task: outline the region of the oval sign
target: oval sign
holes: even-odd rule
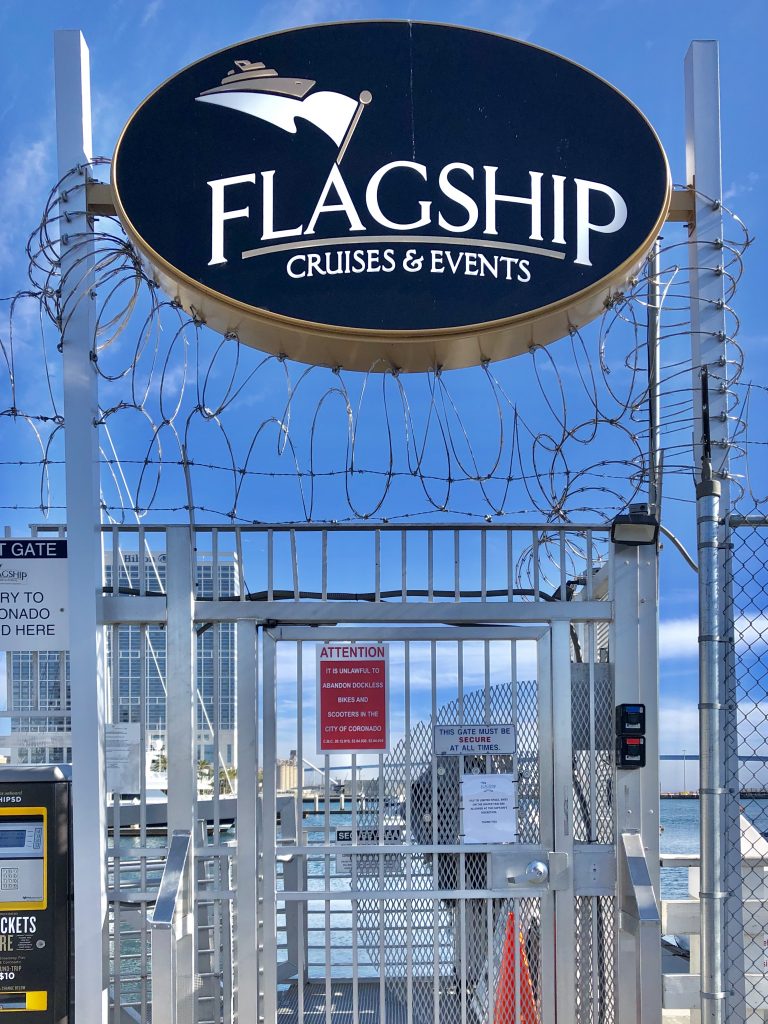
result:
[[[355,22],[308,27],[249,40],[205,58],[173,76],[138,107],[119,139],[113,162],[113,191],[121,222],[163,288],[208,325],[255,347],[304,362],[363,370],[451,368],[504,358],[556,339],[600,314],[607,299],[636,272],[666,218],[672,190],[666,157],[652,127],[634,105],[605,81],[560,56],[522,42],[469,29],[411,22]]]

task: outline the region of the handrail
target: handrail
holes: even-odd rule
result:
[[[185,871],[191,843],[191,833],[187,831],[174,831],[171,840],[150,924],[152,928],[171,928],[177,907],[177,903],[183,888]]]
[[[194,899],[191,882],[192,838],[190,831],[173,831],[153,912],[150,919],[151,949],[152,1009],[153,1024],[194,1024],[194,917],[192,904]]]
[[[637,1009],[637,1021],[661,1020],[661,995],[659,981],[661,974],[661,922],[658,904],[651,879],[642,839],[639,833],[621,833],[619,847],[619,885],[620,929],[634,937],[636,976],[635,1005]]]

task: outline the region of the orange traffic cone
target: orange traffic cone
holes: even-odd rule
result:
[[[494,1010],[494,1024],[541,1024],[536,1003],[522,932],[516,929],[514,913],[509,912],[499,973]],[[516,1015],[516,979],[515,975],[516,957],[516,943],[519,950],[519,964],[520,970],[519,991],[520,1019]]]

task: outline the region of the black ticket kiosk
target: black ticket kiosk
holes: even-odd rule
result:
[[[54,766],[0,766],[0,1020],[10,1013],[10,1020],[18,1020],[24,1024],[67,1024],[70,1020],[71,840],[70,785],[67,769]]]

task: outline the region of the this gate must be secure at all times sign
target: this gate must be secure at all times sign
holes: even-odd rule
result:
[[[317,748],[319,753],[345,752],[386,752],[388,748],[388,645],[383,643],[370,644],[326,644],[318,646],[318,719]]]

